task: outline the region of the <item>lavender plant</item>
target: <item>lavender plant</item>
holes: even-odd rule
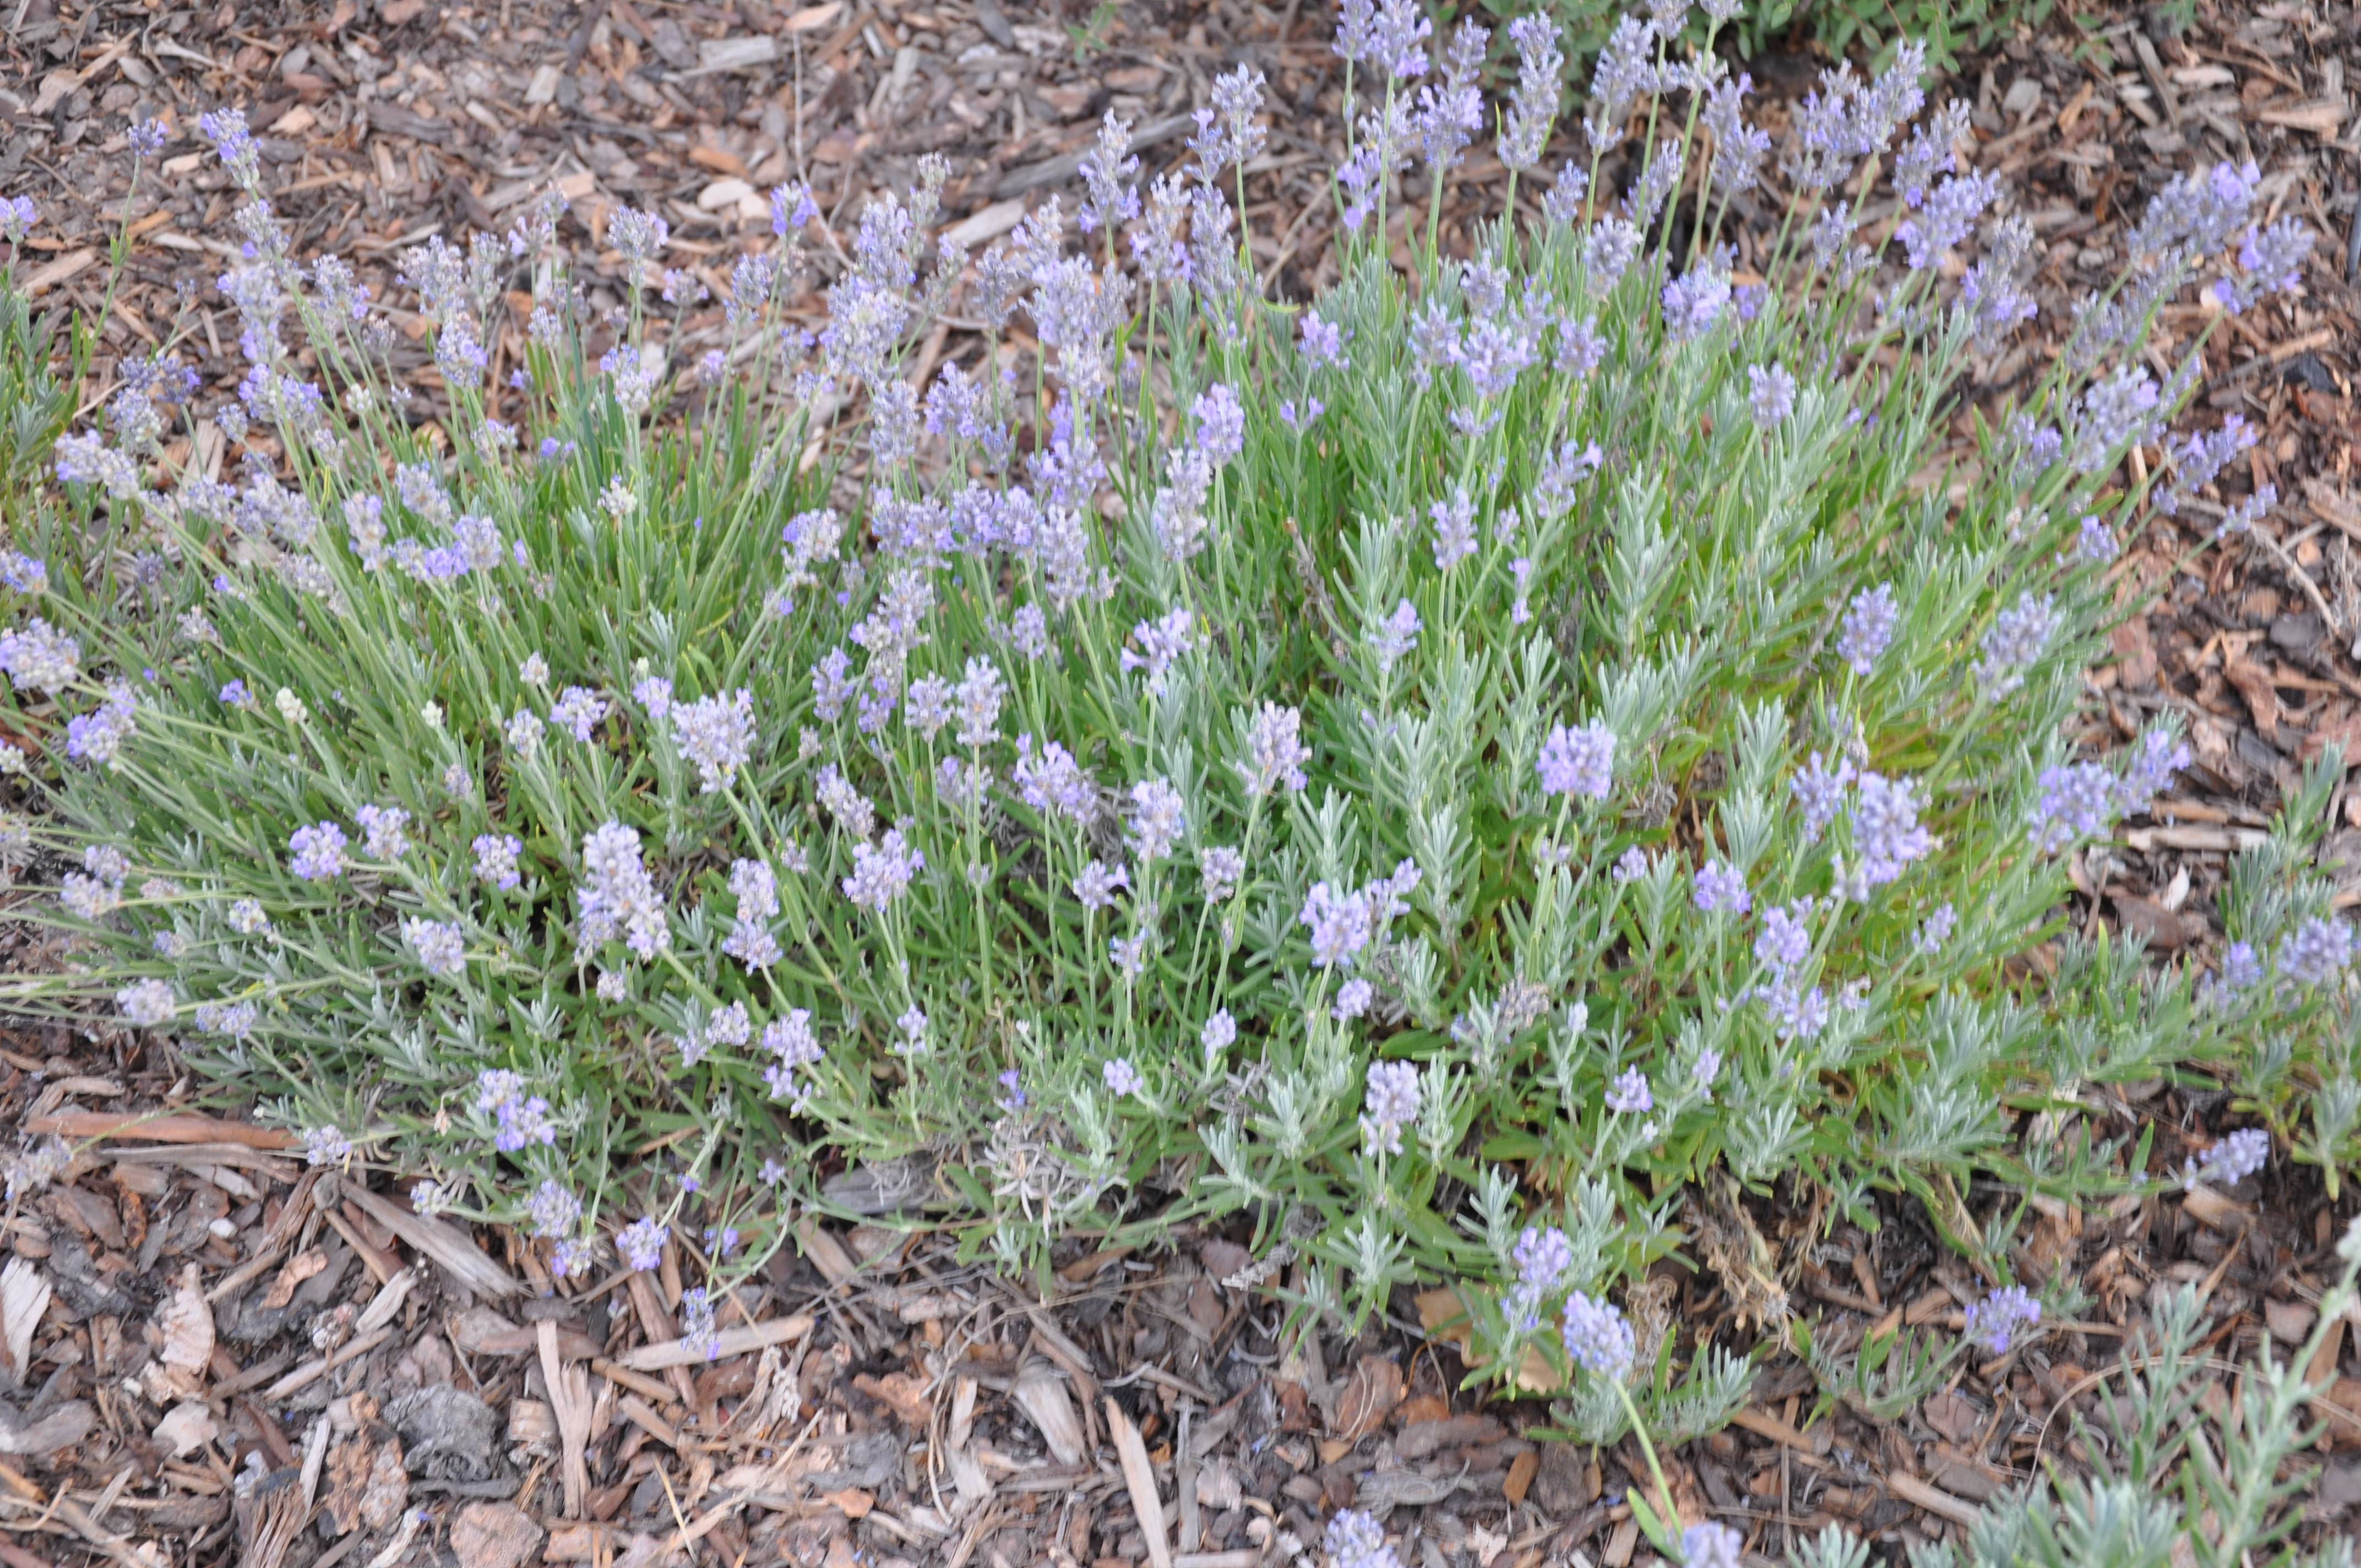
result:
[[[2030,236],[1992,177],[1955,169],[1956,115],[1925,108],[1915,49],[1872,81],[1831,71],[1782,156],[1799,203],[1777,236],[1724,233],[1772,150],[1733,83],[1664,10],[1620,23],[1538,219],[1488,225],[1463,258],[1437,245],[1440,192],[1484,122],[1481,28],[1444,41],[1400,0],[1344,7],[1343,281],[1306,306],[1268,299],[1238,214],[1243,166],[1263,143],[1259,78],[1225,75],[1182,164],[1146,181],[1110,118],[1073,226],[1054,200],[974,262],[937,240],[941,170],[836,235],[796,186],[774,193],[774,240],[729,273],[729,345],[686,363],[675,325],[702,285],[665,266],[661,217],[608,214],[615,277],[568,272],[553,198],[507,235],[406,254],[434,366],[405,378],[384,312],[337,259],[295,262],[235,114],[203,123],[241,185],[246,257],[217,281],[243,322],[241,396],[206,415],[236,456],[220,476],[160,458],[170,428],[197,429],[170,357],[126,365],[99,427],[56,443],[56,488],[10,510],[9,725],[40,741],[7,850],[56,873],[40,916],[79,944],[72,972],[8,981],[11,1003],[154,1032],[335,1161],[402,1171],[418,1207],[522,1225],[554,1276],[689,1253],[719,1282],[779,1244],[793,1202],[937,1223],[1016,1268],[1060,1238],[1233,1219],[1302,1310],[1364,1315],[1413,1279],[1469,1280],[1475,1357],[1507,1373],[1540,1358],[1584,1433],[1707,1431],[1744,1396],[1745,1362],[1702,1353],[1676,1377],[1666,1324],[1625,1320],[1612,1291],[1675,1246],[1682,1184],[1714,1170],[1756,1189],[1799,1171],[1859,1216],[1872,1188],[1909,1192],[1992,1273],[2007,1266],[1960,1198],[1979,1172],[2032,1190],[2129,1181],[2123,1153],[2066,1134],[2013,1153],[2012,1105],[2075,1122],[2084,1082],[2157,1071],[2197,1003],[2102,949],[2046,988],[2003,968],[2051,932],[2067,851],[2146,806],[2184,756],[2164,728],[2117,765],[2075,761],[2060,733],[2109,609],[2105,560],[2145,511],[2117,469],[2186,397],[2143,368],[2147,321],[2250,227],[2251,170],[2168,192],[2137,275],[2086,312],[2073,350],[1963,462],[1941,462],[1963,365],[2022,325]],[[1560,106],[1557,45],[1529,22],[1502,155],[1529,194]],[[495,382],[490,323],[512,284],[533,299],[525,362]],[[975,359],[917,370],[953,302],[986,329]],[[826,280],[830,318],[813,337],[781,313],[807,269]],[[1858,210],[1888,180],[1906,217],[1880,247]],[[2231,274],[2235,296],[2288,281],[2279,250]],[[1400,180],[1417,161],[1433,194],[1406,208]]]

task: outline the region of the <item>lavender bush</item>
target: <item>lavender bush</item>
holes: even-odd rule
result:
[[[775,239],[730,272],[728,346],[686,362],[671,329],[700,285],[664,267],[664,221],[622,208],[605,221],[620,278],[569,275],[551,200],[506,236],[410,251],[403,277],[433,326],[434,418],[390,363],[388,318],[337,260],[292,261],[236,115],[203,126],[243,185],[246,258],[221,277],[250,367],[239,400],[205,412],[233,454],[219,480],[159,455],[199,417],[170,357],[126,364],[101,425],[57,442],[54,487],[10,510],[9,726],[40,740],[8,852],[62,871],[40,915],[78,944],[70,971],[8,982],[15,1003],[154,1032],[304,1137],[313,1158],[401,1171],[419,1207],[525,1226],[552,1275],[685,1253],[720,1281],[777,1245],[793,1202],[922,1219],[1020,1268],[1076,1230],[1124,1237],[1228,1215],[1303,1310],[1361,1315],[1414,1279],[1473,1281],[1475,1355],[1567,1380],[1572,1429],[1706,1431],[1744,1395],[1745,1362],[1707,1354],[1675,1381],[1664,1323],[1626,1320],[1610,1293],[1673,1246],[1685,1182],[1814,1180],[1864,1221],[1872,1189],[1907,1191],[1997,1281],[2007,1250],[1964,1206],[1971,1178],[2077,1193],[2138,1179],[2080,1119],[2083,1086],[2240,1047],[2243,1025],[2339,997],[2350,937],[2284,864],[2255,873],[2246,1002],[2214,1006],[2115,948],[2069,948],[2049,984],[2003,969],[2052,932],[2069,852],[2147,805],[2185,755],[2165,729],[2112,765],[2076,760],[2060,734],[2110,607],[2106,564],[2146,512],[2117,470],[2188,393],[2142,367],[2147,323],[2188,285],[2238,302],[2287,282],[2289,240],[2254,232],[2254,171],[2224,168],[2166,192],[2143,229],[2142,263],[1976,451],[1942,461],[1963,370],[2026,322],[2033,239],[1994,178],[1956,165],[1957,110],[1926,109],[1915,49],[1871,82],[1831,71],[1778,154],[1799,204],[1743,267],[1719,225],[1774,152],[1714,54],[1671,44],[1679,18],[1626,19],[1597,68],[1575,158],[1543,170],[1563,65],[1547,27],[1522,21],[1500,153],[1541,213],[1500,220],[1460,259],[1436,248],[1440,191],[1486,122],[1478,28],[1438,43],[1409,5],[1346,5],[1343,282],[1308,307],[1268,299],[1236,214],[1242,167],[1264,144],[1258,77],[1224,76],[1183,164],[1147,181],[1110,118],[1074,211],[1051,202],[973,264],[935,240],[940,170],[834,234],[797,187],[775,193]],[[2351,1157],[2350,1064],[2306,1055],[2271,1081],[2316,1087],[2313,1135],[2329,1168]],[[984,354],[917,378],[917,346],[954,305],[987,328]],[[533,297],[526,365],[493,382],[490,321],[512,284]],[[830,321],[812,338],[780,315],[805,269],[827,280]],[[1889,184],[1901,219],[1888,235],[1858,215]],[[1400,178],[1415,163],[1434,194],[1403,211]],[[2020,1156],[2011,1111],[2051,1119]]]

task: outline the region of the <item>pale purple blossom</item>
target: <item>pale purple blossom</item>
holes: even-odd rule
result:
[[[1620,1383],[1630,1372],[1637,1351],[1634,1332],[1620,1310],[1602,1299],[1595,1299],[1578,1289],[1568,1297],[1560,1335],[1567,1355],[1576,1365],[1611,1383]]]
[[[342,828],[332,821],[323,821],[295,829],[290,839],[291,857],[290,869],[298,879],[314,882],[331,881],[340,876],[345,870],[347,838]]]
[[[1980,657],[1973,669],[1974,678],[1994,697],[2004,696],[2021,687],[2032,665],[2038,660],[2057,628],[2054,596],[2045,595],[2037,599],[2029,591],[2024,591],[2011,608],[2001,611],[1980,642]]]
[[[2319,985],[2338,978],[2352,960],[2354,947],[2352,929],[2344,921],[2322,916],[2308,917],[2294,932],[2283,939],[2277,957],[2278,970],[2300,985]]]
[[[1616,736],[1604,723],[1595,719],[1578,728],[1555,725],[1543,742],[1536,768],[1543,789],[1549,795],[1584,796],[1593,800],[1603,800],[1611,793]]]
[[[1406,1061],[1379,1061],[1371,1063],[1367,1070],[1364,1111],[1360,1118],[1365,1154],[1373,1158],[1380,1153],[1391,1156],[1401,1155],[1401,1130],[1418,1117],[1422,1095],[1422,1080],[1415,1065]]]
[[[1724,912],[1742,915],[1751,908],[1752,898],[1743,875],[1722,860],[1713,858],[1699,868],[1695,876],[1693,900],[1697,908],[1707,913]]]
[[[1301,713],[1299,709],[1265,701],[1246,724],[1246,758],[1237,764],[1239,773],[1250,794],[1267,796],[1279,790],[1301,794],[1308,783],[1302,767],[1312,755],[1301,738]]]
[[[1839,626],[1836,647],[1838,654],[1856,675],[1866,676],[1873,671],[1876,662],[1892,643],[1899,618],[1899,607],[1891,583],[1883,583],[1856,592],[1849,604]]]
[[[1982,1301],[1971,1304],[1966,1310],[1966,1338],[1995,1356],[2006,1353],[2021,1330],[2039,1322],[2042,1307],[2022,1286],[2010,1286],[1993,1291]]]
[[[2030,812],[2033,839],[2038,851],[2053,857],[2071,846],[2076,840],[2103,835],[2114,818],[2118,798],[2118,780],[2100,762],[2083,762],[2044,768],[2037,781],[2039,795]]]
[[[669,1238],[669,1227],[652,1215],[645,1215],[617,1233],[615,1242],[619,1254],[631,1272],[652,1272],[661,1266],[664,1248]]]

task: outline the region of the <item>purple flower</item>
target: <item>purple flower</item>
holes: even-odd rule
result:
[[[1803,838],[1806,844],[1816,843],[1842,808],[1846,790],[1857,775],[1852,762],[1840,758],[1833,771],[1828,767],[1821,752],[1810,752],[1806,765],[1790,779],[1790,792],[1802,816]]]
[[[1792,374],[1774,363],[1767,368],[1758,366],[1748,366],[1747,372],[1751,386],[1749,400],[1750,411],[1757,428],[1767,430],[1774,428],[1787,419],[1794,411],[1797,385]]]
[[[1340,987],[1332,1012],[1336,1022],[1349,1022],[1365,1015],[1374,999],[1374,986],[1365,979],[1354,978]]]
[[[1418,1117],[1422,1086],[1415,1064],[1404,1061],[1372,1062],[1367,1069],[1364,1112],[1360,1119],[1365,1154],[1373,1158],[1380,1152],[1391,1156],[1401,1155],[1401,1129]]]
[[[1909,780],[1890,780],[1873,772],[1862,771],[1858,777],[1852,813],[1853,846],[1860,861],[1854,877],[1859,886],[1876,887],[1897,880],[1908,864],[1932,851],[1935,840],[1916,819],[1923,806]]]
[[[1605,1095],[1605,1104],[1609,1111],[1626,1114],[1644,1114],[1653,1107],[1653,1092],[1644,1073],[1636,1066],[1619,1074],[1609,1086]]]
[[[1184,804],[1178,790],[1167,780],[1158,778],[1137,782],[1129,790],[1131,805],[1129,843],[1144,863],[1168,858],[1186,829]]]
[[[1302,764],[1311,760],[1311,751],[1301,741],[1301,710],[1265,701],[1247,724],[1246,758],[1237,768],[1249,792],[1264,797],[1281,788],[1290,793],[1301,793],[1308,784]]]
[[[541,1239],[561,1239],[573,1234],[582,1216],[583,1207],[578,1198],[562,1184],[553,1179],[544,1179],[529,1201],[527,1212],[533,1224],[535,1237]]]
[[[1701,866],[1695,875],[1693,898],[1696,908],[1708,913],[1723,912],[1743,914],[1751,908],[1751,895],[1742,874],[1720,859],[1712,859]]]
[[[2231,1186],[2263,1168],[2268,1162],[2273,1144],[2268,1131],[2261,1128],[2243,1128],[2231,1133],[2212,1146],[2202,1164],[2192,1162],[2193,1172],[2189,1180],[2210,1180],[2224,1186]]]
[[[1199,858],[1202,895],[1210,905],[1225,901],[1235,890],[1242,881],[1245,870],[1243,854],[1237,848],[1226,846],[1208,846],[1201,850]]]
[[[2316,916],[2304,921],[2296,931],[2282,940],[2276,962],[2280,972],[2298,984],[2322,985],[2337,977],[2351,961],[2353,951],[2353,933],[2344,921]]]
[[[1088,192],[1077,214],[1077,225],[1085,235],[1103,225],[1112,230],[1137,217],[1140,208],[1138,192],[1134,185],[1140,165],[1137,158],[1129,154],[1134,128],[1110,108],[1105,112],[1094,148],[1085,155],[1078,170]]]
[[[307,1164],[315,1167],[340,1165],[352,1157],[355,1147],[350,1138],[331,1124],[307,1128],[302,1135]]]
[[[2041,1320],[2041,1306],[2022,1286],[2012,1286],[1993,1291],[1984,1300],[1970,1305],[1965,1314],[1967,1340],[1995,1355],[2007,1353],[2020,1327],[2029,1327]]]
[[[2118,798],[2118,783],[2103,764],[2085,762],[2045,768],[2038,778],[2039,796],[2030,813],[2035,845],[2042,854],[2055,857],[2081,839],[2096,837],[2105,832],[2114,817]]]
[[[1663,302],[1667,334],[1674,342],[1689,342],[1712,330],[1732,296],[1729,273],[1708,263],[1701,263],[1664,287]]]
[[[411,847],[406,829],[410,820],[410,812],[398,806],[385,807],[366,804],[357,809],[357,819],[364,833],[367,851],[370,859],[386,861],[398,861]]]
[[[2077,472],[2097,474],[2125,446],[2147,437],[2157,418],[2163,393],[2155,379],[2137,365],[2125,365],[2107,377],[2092,383],[2083,393],[2076,420],[2070,460]]]
[[[774,234],[783,239],[818,216],[818,209],[807,183],[799,181],[774,188],[769,196]]]
[[[1620,1310],[1603,1299],[1595,1299],[1578,1289],[1568,1298],[1560,1334],[1568,1357],[1576,1365],[1610,1383],[1620,1383],[1630,1372],[1637,1351],[1634,1332]]]
[[[1196,425],[1195,444],[1217,469],[1240,455],[1245,437],[1245,412],[1234,392],[1227,386],[1216,383],[1192,402],[1191,413]]]
[[[162,120],[151,117],[134,122],[128,128],[127,138],[130,149],[137,159],[144,160],[158,156],[170,138],[169,127]]]
[[[2029,591],[2022,592],[2014,606],[1999,614],[1980,642],[1981,656],[1973,668],[1974,678],[1994,697],[2004,696],[2021,687],[2031,666],[2039,658],[2055,630],[2054,597],[2046,595],[2037,600]]]
[[[252,192],[259,184],[259,149],[249,132],[243,111],[233,108],[214,111],[200,116],[196,126],[201,135],[213,143],[222,162],[236,183]]]
[[[1872,587],[1857,591],[1849,604],[1841,622],[1836,645],[1837,652],[1856,675],[1866,676],[1872,673],[1877,660],[1892,643],[1900,611],[1892,584],[1881,583]]]
[[[1169,690],[1169,674],[1173,664],[1195,645],[1191,630],[1191,618],[1187,609],[1176,609],[1156,621],[1137,622],[1131,634],[1140,646],[1139,653],[1125,648],[1118,653],[1118,667],[1126,672],[1144,668],[1149,675],[1145,687],[1151,696],[1162,696]]]
[[[1681,1560],[1685,1568],[1741,1568],[1743,1558],[1743,1537],[1735,1530],[1719,1523],[1706,1522],[1689,1526],[1682,1531]]]
[[[924,854],[908,846],[901,830],[889,828],[878,845],[856,844],[852,873],[841,879],[840,886],[846,897],[858,908],[880,916],[908,889],[917,872],[925,867]]]
[[[1433,526],[1433,555],[1438,571],[1447,572],[1477,551],[1474,500],[1464,487],[1456,487],[1452,497],[1431,504],[1430,517]]]
[[[1538,1297],[1562,1283],[1575,1262],[1572,1245],[1565,1231],[1555,1227],[1544,1229],[1528,1226],[1521,1233],[1511,1253],[1520,1286]]]
[[[1554,726],[1542,745],[1537,768],[1544,792],[1558,795],[1583,795],[1594,800],[1604,800],[1611,791],[1616,735],[1601,722],[1594,719],[1577,729],[1562,725]]]
[[[700,779],[700,793],[714,794],[734,783],[736,771],[750,761],[756,737],[751,690],[741,688],[732,693],[718,694],[689,703],[673,705],[668,711],[679,758],[697,766]],[[584,725],[577,724],[577,739],[587,739]],[[598,704],[600,717],[605,705]]]
[[[1752,189],[1758,183],[1760,165],[1771,148],[1770,133],[1745,124],[1741,102],[1752,86],[1751,76],[1743,74],[1717,85],[1708,95],[1700,118],[1715,141],[1715,153],[1708,173],[1713,187],[1726,196]]]
[[[1103,1080],[1108,1092],[1119,1099],[1139,1095],[1144,1080],[1128,1058],[1114,1058],[1103,1065]]]
[[[635,1272],[653,1271],[661,1265],[664,1248],[669,1237],[669,1227],[651,1215],[638,1219],[617,1234],[615,1240],[618,1250],[629,1269]]]
[[[2146,730],[2129,757],[2119,787],[2118,806],[2125,816],[2136,816],[2148,811],[2156,796],[2171,786],[2175,773],[2188,766],[2192,757],[2187,745],[2159,725]]]
[[[2212,300],[2232,313],[2238,313],[2271,292],[2293,292],[2301,287],[2301,265],[2315,244],[2312,229],[2290,215],[2258,232],[2250,228],[2237,256],[2245,275],[2236,279],[2224,277],[2210,288]]]
[[[1354,1509],[1342,1509],[1332,1519],[1325,1532],[1324,1544],[1331,1568],[1402,1568],[1400,1558],[1386,1539],[1383,1526],[1370,1514]],[[1415,4],[1415,0],[1397,0],[1407,8]],[[1347,0],[1348,15],[1356,0]],[[1368,0],[1356,1],[1365,6]]]
[[[2156,510],[2169,517],[2177,515],[2183,501],[2212,482],[2229,462],[2256,444],[2257,434],[2241,415],[2229,414],[2218,431],[2192,433],[2172,455],[2175,473],[2172,484],[2156,496]]]
[[[307,881],[330,881],[341,875],[345,868],[345,852],[348,840],[342,828],[333,822],[324,821],[296,829],[289,839],[291,855],[290,870],[300,879]]]
[[[1499,157],[1504,167],[1521,173],[1536,168],[1556,116],[1565,62],[1555,26],[1541,16],[1524,16],[1510,23],[1507,31],[1519,54],[1518,82],[1499,146]]]
[[[2232,992],[2245,991],[2260,983],[2264,977],[2263,960],[2251,943],[2241,940],[2231,943],[2224,951],[2220,968],[2221,983]]]
[[[466,966],[464,932],[455,924],[405,916],[401,923],[401,936],[428,972],[446,979],[464,973]]]
[[[1464,149],[1483,123],[1483,100],[1477,81],[1489,42],[1488,29],[1463,19],[1455,28],[1446,50],[1442,82],[1418,90],[1413,124],[1431,177],[1438,177],[1456,165]]]
[[[475,859],[475,872],[479,879],[504,892],[520,886],[519,859],[523,846],[515,835],[485,834],[475,837],[471,844]]]
[[[1764,912],[1762,929],[1753,945],[1754,956],[1775,972],[1784,973],[1799,966],[1810,954],[1813,938],[1806,923],[1812,908],[1812,900],[1805,899],[1785,906],[1773,905]]]
[[[1905,246],[1909,268],[1921,271],[1932,264],[1941,253],[1960,244],[1971,232],[1976,217],[1997,198],[2004,187],[1997,174],[1980,170],[1965,175],[1947,176],[1929,196],[1920,215],[1906,219],[1894,230],[1894,237]]]
[[[1345,367],[1349,362],[1344,349],[1348,334],[1345,328],[1323,319],[1315,310],[1307,309],[1299,321],[1299,348],[1306,363],[1314,367]]]
[[[1594,153],[1602,153],[1622,139],[1621,126],[1636,97],[1656,92],[1658,84],[1653,23],[1627,15],[1619,21],[1596,62],[1592,85],[1593,108],[1584,122],[1586,137]]]
[[[1389,673],[1400,659],[1415,649],[1422,626],[1414,607],[1404,598],[1385,620],[1367,630],[1367,638],[1377,655],[1381,672]]]
[[[2120,546],[2112,529],[2096,514],[2088,514],[2081,519],[2078,528],[2076,554],[2085,564],[2102,565],[2113,561],[2120,553]]]
[[[1367,946],[1372,933],[1368,902],[1358,894],[1341,891],[1323,881],[1312,885],[1299,916],[1299,923],[1310,928],[1312,960],[1315,966],[1327,969],[1349,960]]]

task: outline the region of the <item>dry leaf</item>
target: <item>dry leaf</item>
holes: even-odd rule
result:
[[[176,1406],[159,1421],[152,1433],[156,1441],[168,1445],[175,1458],[184,1458],[218,1436],[219,1429],[206,1406],[203,1402],[190,1401]]]
[[[289,1259],[283,1264],[262,1299],[262,1307],[274,1310],[288,1307],[300,1285],[325,1269],[326,1258],[324,1249],[313,1247]]]
[[[196,1264],[186,1264],[177,1291],[159,1312],[158,1323],[165,1340],[159,1356],[170,1385],[178,1392],[193,1394],[201,1390],[215,1343],[215,1324],[199,1283],[200,1276]]]
[[[854,1378],[855,1387],[887,1405],[905,1424],[923,1430],[930,1423],[932,1411],[925,1380],[907,1373],[894,1373],[882,1377],[862,1374]]]
[[[1356,1440],[1378,1429],[1404,1398],[1405,1384],[1399,1365],[1389,1357],[1367,1355],[1359,1359],[1339,1395],[1336,1405],[1336,1435],[1346,1440]]]

